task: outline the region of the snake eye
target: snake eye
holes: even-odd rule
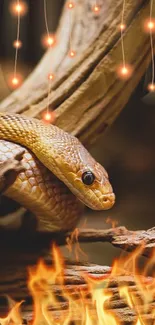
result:
[[[93,183],[95,179],[95,178],[94,174],[90,171],[87,171],[83,173],[82,176],[82,180],[85,185],[89,185],[93,184]]]

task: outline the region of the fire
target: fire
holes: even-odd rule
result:
[[[53,261],[53,265],[48,265],[41,259],[37,266],[29,269],[28,287],[33,300],[34,311],[33,320],[30,324],[35,325],[43,324],[46,325],[69,325],[74,321],[76,325],[121,325],[122,323],[118,315],[119,307],[114,308],[112,313],[112,305],[114,301],[121,302],[121,305],[134,312],[135,316],[135,325],[148,325],[148,320],[147,316],[148,312],[152,320],[154,320],[155,314],[155,281],[154,276],[155,256],[155,252],[149,258],[143,268],[139,268],[139,259],[145,246],[145,242],[138,249],[124,257],[122,256],[114,262],[111,273],[106,275],[91,275],[81,270],[80,278],[84,279],[86,284],[84,287],[76,285],[65,285],[65,280],[69,271],[71,275],[73,271],[69,266],[65,268],[64,260],[58,248],[54,245],[52,249]],[[17,325],[22,324],[22,313],[19,311],[22,306],[22,301],[13,305],[8,315],[4,318],[0,318],[0,325]],[[120,285],[113,290],[112,281],[116,282]],[[76,231],[74,235],[77,239],[79,233]]]

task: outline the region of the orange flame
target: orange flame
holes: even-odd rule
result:
[[[115,261],[110,274],[99,276],[91,275],[81,270],[80,279],[82,276],[86,283],[85,288],[78,288],[78,286],[65,286],[65,280],[69,271],[71,275],[73,271],[69,265],[66,271],[63,259],[58,248],[54,245],[52,250],[53,258],[53,265],[46,265],[44,261],[40,260],[37,266],[29,269],[28,287],[33,298],[34,308],[34,315],[32,325],[37,325],[41,324],[48,325],[69,325],[73,320],[76,324],[85,325],[120,325],[121,321],[114,311],[112,312],[109,307],[116,292],[111,290],[113,280],[119,284],[117,291],[118,299],[120,298],[124,305],[134,311],[136,318],[135,325],[148,325],[147,317],[143,317],[149,312],[153,320],[155,316],[155,280],[154,275],[155,271],[155,251],[141,270],[138,264],[140,257],[146,244],[144,242],[140,247],[130,254],[121,257]],[[14,304],[8,314],[5,318],[0,318],[1,325],[16,325],[22,324],[22,318],[20,310],[22,302]],[[78,237],[78,230],[73,236]]]

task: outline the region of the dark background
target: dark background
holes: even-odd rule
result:
[[[146,94],[145,88],[146,80],[146,76],[144,76],[125,108],[116,121],[92,149],[92,154],[107,168],[117,198],[115,206],[112,210],[105,212],[93,212],[86,208],[85,217],[87,220],[87,226],[99,228],[109,227],[105,221],[107,217],[117,220],[120,224],[132,229],[146,229],[154,226],[155,210],[155,106],[153,101],[151,105],[143,99]],[[27,2],[29,6],[29,10],[27,15],[21,19],[20,39],[23,43],[23,47],[19,52],[18,68],[22,73],[25,78],[39,61],[44,52],[40,40],[42,35],[46,32],[44,20],[43,7],[43,0],[31,0]],[[4,1],[0,0],[0,18],[1,30],[0,47],[1,67],[3,71],[4,80],[1,81],[0,94],[1,99],[5,97],[11,90],[6,85],[8,74],[13,71],[14,49],[11,45],[16,38],[16,29],[17,17],[11,16],[8,8],[11,1],[7,0]],[[86,244],[82,246],[87,254],[90,260],[97,263],[111,264],[112,259],[120,252],[107,244],[97,244]],[[48,10],[47,9],[49,29],[51,32],[55,31],[60,13],[62,8],[63,0],[47,0]]]

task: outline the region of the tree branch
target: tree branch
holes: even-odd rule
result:
[[[0,163],[0,194],[2,194],[7,188],[13,184],[17,177],[20,172],[24,171],[24,167],[21,160],[22,160],[24,151],[23,151],[19,154],[14,155],[14,158],[10,159],[7,160],[7,161]]]
[[[122,9],[122,0],[100,0],[101,11],[97,16],[92,10],[93,0],[86,0],[85,2],[77,0],[76,5],[74,10],[70,11],[65,7],[58,30],[57,37],[57,46],[47,52],[37,67],[22,86],[1,103],[0,110],[26,114],[30,116],[34,116],[41,117],[42,112],[46,109],[48,93],[48,83],[47,76],[49,72],[49,62],[52,62],[52,71],[55,75],[55,79],[53,82],[49,99],[51,109],[55,109],[56,125],[67,131],[72,133],[80,138],[84,144],[88,146],[98,138],[104,131],[106,127],[112,123],[125,105],[145,71],[150,61],[150,44],[149,35],[143,32],[143,26],[145,19],[149,17],[149,11],[150,3],[146,0],[135,1],[129,0],[126,4],[124,19],[127,27],[124,33],[124,43],[126,55],[126,61],[133,65],[134,71],[133,77],[126,81],[119,80],[116,73],[117,66],[121,63],[122,59],[121,40],[119,26],[121,21]],[[71,36],[71,45],[77,54],[74,59],[69,58],[68,54],[70,47],[70,34]],[[153,8],[154,12],[151,14],[155,15],[155,8]],[[72,13],[72,19],[69,18]],[[136,42],[136,46],[132,45]]]

